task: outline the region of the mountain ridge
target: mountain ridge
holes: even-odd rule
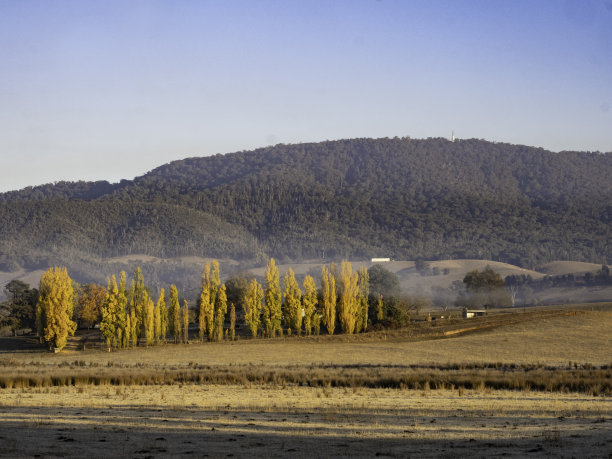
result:
[[[118,256],[137,251],[153,256],[177,257],[186,255],[239,258],[255,262],[270,255],[282,259],[370,257],[382,253],[401,259],[483,258],[530,267],[558,258],[606,264],[612,257],[611,239],[612,207],[612,154],[584,152],[550,152],[540,148],[475,140],[387,138],[381,139],[352,139],[290,145],[281,144],[254,150],[204,157],[192,157],[162,165],[132,180],[112,184],[108,182],[61,182],[0,194],[0,268],[35,267],[72,260]]]

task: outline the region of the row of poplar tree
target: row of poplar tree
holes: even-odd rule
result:
[[[333,263],[322,268],[320,290],[312,276],[307,275],[300,287],[291,268],[285,273],[282,290],[279,271],[273,258],[267,264],[263,286],[253,277],[241,298],[244,322],[253,337],[261,334],[267,337],[282,335],[284,329],[290,334],[320,334],[322,325],[330,335],[338,328],[344,333],[357,333],[367,328],[369,304],[369,274],[364,266],[356,273],[349,262],[342,261],[339,271]],[[167,342],[170,338],[175,342],[189,342],[189,307],[186,299],[180,305],[178,289],[171,284],[167,303],[165,289],[161,289],[156,301],[151,297],[140,268],[136,268],[129,290],[125,272],[121,272],[118,283],[115,274],[109,278],[104,302],[101,309],[100,329],[108,348],[126,348],[143,344],[147,346]],[[36,309],[36,326],[39,336],[53,349],[61,349],[66,345],[68,336],[76,331],[76,324],[72,319],[74,293],[71,280],[65,268],[51,268],[41,278],[39,300]],[[220,283],[219,263],[214,260],[205,265],[201,281],[201,291],[197,306],[197,321],[200,340],[218,341],[225,338],[234,339],[236,327],[236,305],[228,301],[225,284]],[[378,296],[376,312],[378,319],[382,319],[383,307],[382,296]],[[224,327],[229,311],[229,328]]]

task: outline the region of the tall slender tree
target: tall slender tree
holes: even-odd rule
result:
[[[52,348],[59,350],[63,349],[67,343],[68,336],[73,335],[76,329],[76,323],[72,320],[74,303],[74,292],[71,280],[65,267],[54,267],[46,271],[41,278],[39,290],[39,298],[36,311],[36,320],[39,336]]]
[[[167,337],[169,326],[168,308],[166,304],[165,289],[161,287],[158,301],[160,313],[160,341],[165,342]]]
[[[213,259],[211,262],[210,288],[210,302],[214,310],[214,305],[216,304],[217,296],[219,290],[220,284],[220,270],[218,261]]]
[[[119,285],[117,295],[117,325],[119,329],[117,333],[118,346],[126,348],[129,346],[131,337],[131,323],[128,325],[128,312],[127,299],[126,284],[127,280],[125,271],[121,271]]]
[[[336,285],[334,273],[328,269],[327,266],[323,266],[321,284],[323,307],[323,322],[329,335],[334,334],[335,329],[336,311],[336,303],[337,299],[336,292]]]
[[[155,308],[153,300],[149,296],[147,292],[145,292],[145,298],[144,300],[146,305],[145,310],[145,338],[146,346],[150,346],[154,344],[155,340]]]
[[[188,304],[187,300],[184,300],[184,305],[182,311],[182,339],[184,343],[188,343],[189,341],[189,311]]]
[[[161,296],[155,304],[154,309],[154,322],[153,326],[154,330],[154,343],[157,344],[161,342],[161,301],[160,303]]]
[[[270,337],[274,337],[277,331],[282,337],[282,328],[281,324],[282,318],[282,297],[281,293],[279,272],[275,262],[274,258],[270,258],[267,265],[265,275],[265,302],[263,310],[263,323],[266,336]]]
[[[174,284],[170,286],[169,305],[169,332],[173,337],[176,344],[180,339],[181,327],[180,306],[179,302],[178,291]]]
[[[226,287],[223,283],[218,290],[215,306],[215,315],[214,313],[215,329],[214,336],[215,340],[219,341],[223,339],[223,332],[225,317],[227,313],[227,302]]]
[[[112,275],[112,277],[108,279],[108,284],[105,302],[102,307],[102,319],[100,325],[100,330],[106,342],[108,350],[110,353],[111,347],[115,345],[117,337],[117,329],[120,325],[119,315],[118,290],[115,275]]]
[[[203,328],[205,328],[210,341],[214,338],[215,324],[215,306],[220,283],[219,263],[214,259],[212,262],[212,272],[210,263],[206,263],[204,269],[202,276],[202,289],[199,302],[199,311],[200,315],[199,320],[201,338],[203,341]]]
[[[310,335],[315,322],[315,317],[318,313],[317,308],[317,289],[315,281],[313,277],[309,275],[307,275],[304,280],[304,294],[303,298],[304,320],[304,327],[307,335]]]
[[[145,333],[146,312],[147,300],[145,297],[146,290],[144,282],[144,278],[140,267],[136,267],[134,271],[134,276],[132,280],[131,287],[128,296],[129,307],[132,318],[132,329],[136,331],[136,338],[144,337]],[[135,314],[132,316],[132,310]]]
[[[210,296],[208,286],[202,282],[202,289],[198,303],[198,322],[199,338],[202,343],[204,340],[207,329],[207,325],[208,311],[210,308],[209,300],[210,302]]]
[[[131,331],[132,333],[131,316],[128,314],[126,314],[125,327],[122,342],[122,346],[125,348],[129,348],[132,344],[133,343],[132,338]]]
[[[378,322],[382,321],[384,317],[383,296],[379,293],[377,300],[377,309],[376,316]]]
[[[367,268],[366,269],[363,265],[359,270],[358,274],[357,313],[355,328],[355,332],[358,333],[367,329],[368,323],[368,313],[369,305],[368,301],[369,297],[369,276]]]
[[[302,321],[302,308],[301,299],[302,293],[296,280],[292,268],[289,268],[283,280],[284,281],[285,311],[285,321],[287,328],[293,331],[297,334],[300,334]]]
[[[350,334],[354,333],[358,312],[357,296],[358,292],[358,273],[352,271],[352,267],[349,261],[344,261],[341,263],[340,276],[340,291],[339,316],[341,328],[344,333]]]
[[[138,344],[138,337],[139,339],[138,330],[138,322],[136,314],[136,310],[132,308],[129,313],[129,334],[131,339],[131,343],[132,347],[136,347]]]
[[[261,323],[261,318],[260,318],[262,307],[262,301],[264,296],[263,289],[256,279],[252,279],[246,292],[243,306],[244,310],[245,322],[253,337],[256,337]]]

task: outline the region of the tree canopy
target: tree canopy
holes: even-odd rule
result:
[[[38,290],[30,288],[29,284],[19,280],[11,280],[4,288],[5,294],[7,298],[4,302],[0,303],[0,325],[9,327],[15,335],[19,329],[35,329],[35,316],[36,306],[38,299]]]

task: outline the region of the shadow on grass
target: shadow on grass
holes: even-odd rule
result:
[[[493,420],[466,418],[464,424],[452,413],[452,409],[414,416],[401,410],[391,410],[383,416],[364,409],[348,410],[342,409],[310,410],[306,409],[272,410],[243,409],[211,410],[195,408],[124,406],[103,408],[65,407],[58,406],[40,407],[21,406],[0,408],[0,457],[28,456],[101,457],[218,457],[231,455],[241,457],[316,457],[343,456],[434,457],[442,455],[460,456],[536,455],[571,456],[581,451],[593,456],[604,456],[612,445],[610,437],[610,419],[559,419],[546,416],[513,417],[505,414],[506,418],[530,433],[506,439],[499,423],[492,427],[489,436],[483,422],[493,426]]]
[[[45,345],[40,344],[38,338],[32,335],[33,336],[0,337],[0,354],[8,354],[32,352],[46,351]]]

